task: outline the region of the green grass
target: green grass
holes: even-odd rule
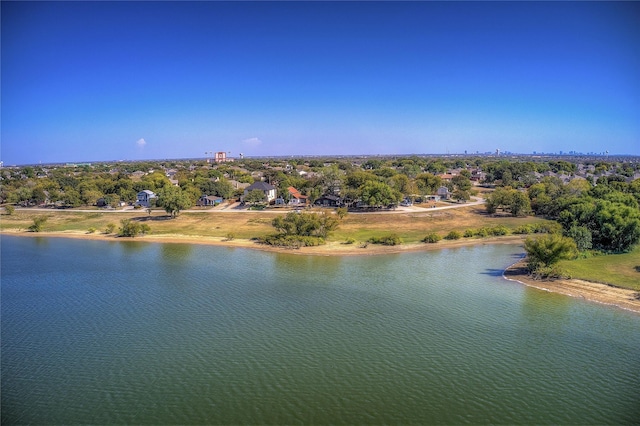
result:
[[[640,267],[640,246],[637,246],[632,252],[623,254],[617,254],[597,256],[584,259],[580,259],[568,261],[561,261],[559,265],[567,271],[573,278],[609,284],[616,286],[640,291],[640,270],[635,269]]]

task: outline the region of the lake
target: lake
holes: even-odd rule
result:
[[[630,424],[640,420],[640,315],[530,288],[501,278],[502,270],[522,256],[522,247],[494,245],[380,256],[318,257],[196,245],[1,236],[1,380],[2,424],[327,424],[480,424]]]

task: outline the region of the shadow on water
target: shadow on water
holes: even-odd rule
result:
[[[495,277],[502,277],[504,271],[503,269],[499,269],[487,268],[489,269],[484,269],[486,270],[480,273],[482,274]]]

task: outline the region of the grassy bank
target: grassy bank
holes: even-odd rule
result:
[[[640,268],[640,245],[630,253],[591,257],[584,259],[578,259],[570,261],[561,261],[559,265],[570,274],[572,278],[610,284],[629,289],[640,291],[640,270],[635,268]]]
[[[271,224],[275,214],[270,212],[214,212],[208,211],[182,213],[177,219],[171,219],[162,211],[156,210],[150,216],[146,211],[120,212],[88,212],[62,211],[40,212],[25,210],[17,210],[11,215],[2,215],[0,222],[0,229],[7,231],[26,231],[35,217],[42,216],[48,217],[42,229],[48,232],[83,231],[87,232],[93,227],[97,233],[104,231],[109,223],[119,226],[122,219],[130,219],[149,224],[152,234],[197,236],[226,238],[231,235],[236,239],[250,239],[266,235],[275,231]],[[350,240],[364,242],[373,237],[383,237],[392,233],[397,235],[406,243],[417,243],[428,233],[435,232],[443,236],[453,230],[463,232],[467,229],[475,229],[502,225],[512,229],[524,224],[545,222],[545,220],[533,217],[521,218],[488,216],[482,206],[470,206],[458,209],[391,214],[387,213],[350,213],[341,221],[338,229],[330,236],[329,240],[340,242]]]

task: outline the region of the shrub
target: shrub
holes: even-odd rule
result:
[[[422,239],[422,242],[427,243],[436,243],[442,239],[442,237],[436,233],[430,233]]]
[[[531,225],[527,224],[525,225],[521,225],[515,228],[513,231],[514,234],[520,234],[518,235],[526,234],[530,234],[534,232],[534,228]]]
[[[475,235],[475,231],[472,229],[466,229],[464,232],[463,236],[466,238],[470,238],[474,236]]]
[[[500,225],[490,229],[490,231],[491,235],[496,236],[501,236],[508,235],[510,231],[509,230],[508,228],[502,225]]]
[[[107,223],[104,233],[106,234],[110,234],[114,232],[116,227],[117,226],[113,223],[109,223],[108,225]]]
[[[15,210],[14,206],[10,205],[6,205],[5,208],[5,213],[8,215],[14,215],[12,214],[16,211]]]
[[[456,240],[462,238],[462,234],[463,235],[460,231],[455,230],[451,230],[445,237],[445,239],[450,240]]]
[[[227,241],[231,241],[235,239],[235,234],[231,232],[229,232],[228,234],[227,232],[226,239]]]
[[[88,230],[88,232],[89,234],[94,233],[96,232],[96,228],[94,227],[90,227]]]
[[[344,244],[355,244],[356,240],[354,238],[350,237],[351,238],[347,238],[347,240],[345,240]]]
[[[33,219],[33,223],[28,229],[32,232],[41,232],[44,224],[47,220],[47,216],[38,216]]]
[[[562,226],[557,222],[549,222],[547,223],[538,223],[534,225],[533,226],[534,233],[550,233],[548,234],[560,233],[562,230]]]
[[[482,228],[481,228],[477,231],[476,232],[476,236],[481,237],[487,237],[489,234],[489,229],[485,227]]]
[[[400,237],[395,234],[391,234],[391,235],[380,237],[372,237],[367,241],[373,244],[380,244],[382,245],[393,246],[402,244],[402,241]]]
[[[121,222],[121,227],[119,232],[119,236],[126,237],[134,237],[141,234],[146,234],[150,233],[151,229],[148,224],[141,224],[137,222],[133,221],[129,219],[122,219]]]
[[[258,242],[278,247],[297,249],[301,247],[313,246],[317,246],[325,244],[325,240],[320,237],[278,234],[274,234],[258,238]]]

